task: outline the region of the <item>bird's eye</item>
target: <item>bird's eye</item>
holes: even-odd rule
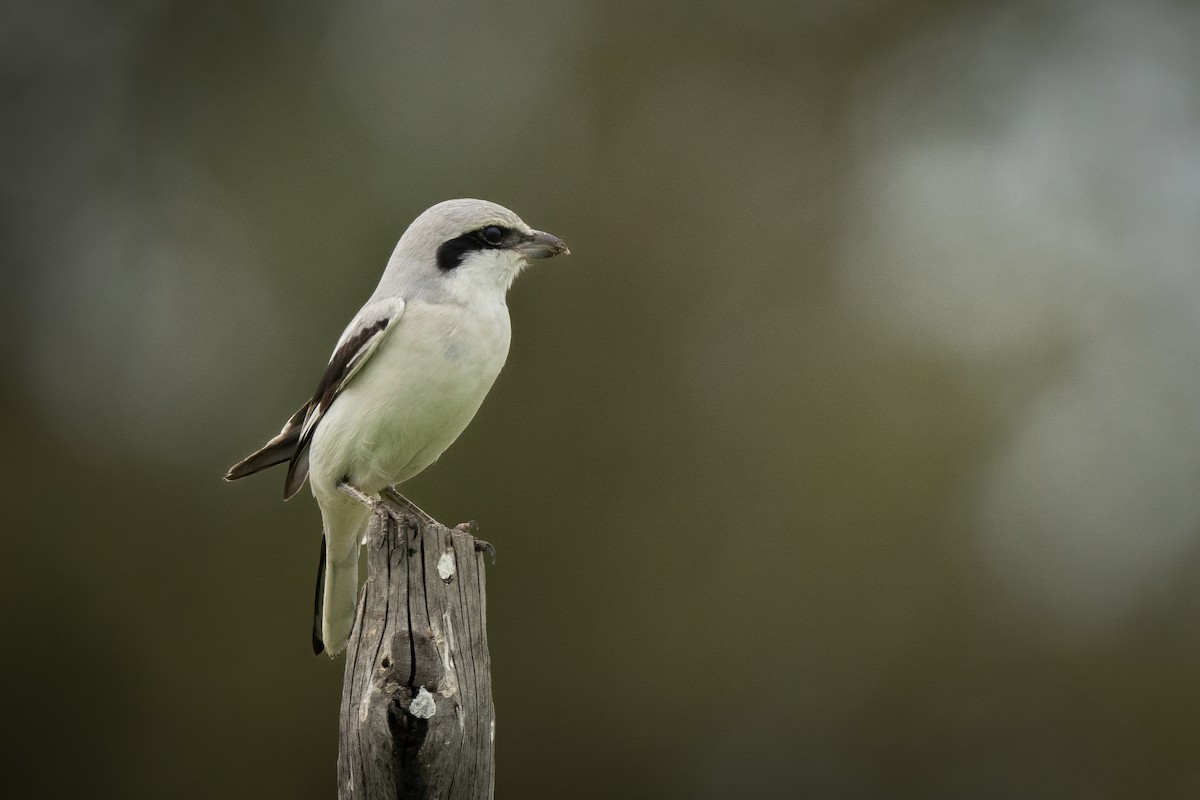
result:
[[[481,230],[480,234],[482,239],[489,245],[494,246],[499,246],[503,240],[504,232],[499,226],[487,226]]]

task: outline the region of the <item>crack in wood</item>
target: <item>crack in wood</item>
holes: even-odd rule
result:
[[[470,532],[437,525],[401,524],[389,519],[372,523],[367,555],[368,577],[360,596],[357,623],[348,643],[340,725],[338,796],[344,800],[381,800],[385,798],[492,798],[494,794],[494,712],[490,682],[490,659],[487,648],[484,552]],[[413,701],[425,688],[433,706],[421,705],[420,712],[433,711],[427,720],[411,713]],[[444,581],[444,573],[452,566],[455,580]]]

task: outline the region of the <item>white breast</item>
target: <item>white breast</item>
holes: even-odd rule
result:
[[[469,310],[460,305],[434,305],[416,301],[407,306],[399,322],[353,381],[340,393],[314,433],[310,458],[310,480],[318,497],[335,491],[336,484],[345,478],[369,494],[409,479],[433,463],[469,424],[506,361],[511,334],[507,307],[502,303],[477,305]]]

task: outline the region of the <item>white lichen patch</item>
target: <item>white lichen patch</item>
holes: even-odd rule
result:
[[[430,719],[436,712],[436,705],[432,695],[426,688],[422,686],[410,705],[409,713],[416,717],[423,719]]]
[[[455,573],[455,560],[452,552],[447,551],[442,554],[437,563],[438,573],[442,581],[448,583],[453,580]]]

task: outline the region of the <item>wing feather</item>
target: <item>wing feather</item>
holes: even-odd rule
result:
[[[295,451],[296,445],[300,438],[303,424],[312,402],[307,400],[289,419],[278,434],[257,451],[231,467],[225,477],[227,481],[236,480],[278,464],[290,461]]]
[[[308,403],[302,425],[299,430],[295,447],[291,455],[284,490],[285,500],[294,495],[304,483],[308,473],[308,449],[317,426],[339,394],[361,369],[402,315],[405,303],[399,297],[367,305],[342,336],[312,398]]]

